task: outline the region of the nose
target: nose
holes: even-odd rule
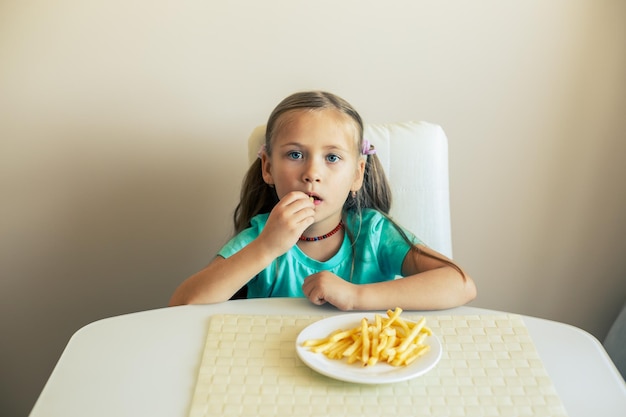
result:
[[[319,182],[321,181],[321,173],[319,165],[314,159],[310,159],[307,163],[303,172],[303,181],[308,183]]]

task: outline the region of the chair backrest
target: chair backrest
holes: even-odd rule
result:
[[[448,148],[447,138],[442,128],[438,125],[425,122],[405,122],[388,124],[369,124],[365,126],[364,135],[376,148],[378,156],[382,163],[391,185],[393,196],[391,215],[398,223],[412,232],[428,246],[452,259],[449,195]],[[264,140],[265,126],[258,126],[251,134],[248,144],[248,153],[250,164],[254,161]]]

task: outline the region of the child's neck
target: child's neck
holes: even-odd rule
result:
[[[297,244],[301,251],[309,257],[318,261],[323,262],[327,261],[337,254],[342,245],[344,237],[344,232],[343,228],[341,230],[329,237],[323,240],[313,241],[298,241]]]

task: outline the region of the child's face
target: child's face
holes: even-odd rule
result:
[[[325,109],[312,111],[298,110],[289,112],[281,116],[280,127],[275,133],[271,143],[271,157],[263,156],[263,177],[266,183],[274,185],[279,199],[291,191],[300,191],[315,198],[316,222],[328,219],[333,222],[339,220],[344,202],[351,192],[359,190],[362,184],[365,162],[358,151],[357,130],[354,123],[349,117],[334,109]]]

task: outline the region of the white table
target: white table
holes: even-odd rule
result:
[[[214,314],[237,314],[322,315],[343,313],[330,306],[315,307],[304,299],[288,299],[275,298],[231,301],[222,304],[165,308],[104,319],[90,324],[77,331],[69,342],[31,412],[30,417],[138,416],[167,417],[187,416],[194,389],[210,316]],[[547,371],[569,415],[573,417],[603,416],[626,416],[626,385],[600,343],[592,335],[572,326],[547,320],[522,316]],[[501,312],[469,307],[459,307],[444,312],[453,315],[493,314]],[[443,312],[419,312],[426,315]]]

